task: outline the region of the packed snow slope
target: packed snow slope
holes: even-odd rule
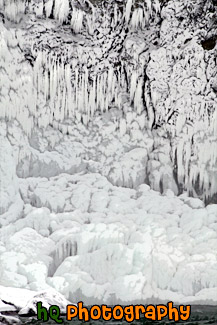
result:
[[[216,5],[216,1],[114,1],[30,1],[0,0],[1,19],[0,28],[0,263],[0,285],[29,289],[37,291],[53,288],[73,302],[81,300],[88,304],[103,303],[109,304],[166,300],[185,303],[217,304],[217,207],[216,203],[217,183],[217,162]]]

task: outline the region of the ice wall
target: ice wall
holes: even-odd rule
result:
[[[161,136],[155,135],[155,149],[163,145],[165,137],[171,147],[167,151],[174,168],[174,180],[178,183],[179,193],[186,189],[192,196],[199,196],[208,201],[212,199],[217,191],[216,162],[216,124],[216,66],[214,57],[215,47],[209,51],[204,48],[201,42],[212,37],[213,23],[215,16],[215,5],[210,1],[203,1],[192,7],[184,0],[178,3],[171,1],[161,4],[157,1],[125,1],[112,4],[103,1],[97,4],[89,1],[9,1],[1,0],[0,5],[4,16],[1,27],[1,65],[4,84],[2,88],[0,116],[9,120],[17,119],[27,134],[32,132],[34,125],[45,128],[49,125],[63,125],[65,132],[69,132],[67,120],[77,120],[87,125],[98,112],[103,113],[114,107],[124,113],[124,118],[119,122],[121,133],[127,132],[124,120],[129,107],[139,116],[144,116],[146,129],[161,129]],[[155,189],[160,189],[160,182],[166,184],[164,168],[157,168],[152,184]],[[201,14],[207,26],[197,19]],[[150,166],[155,166],[153,161]]]
[[[18,191],[18,184],[16,172],[16,167],[15,158],[13,154],[13,149],[10,143],[6,137],[6,129],[4,123],[0,124],[1,128],[0,133],[0,214],[2,214],[9,210],[12,203],[14,203],[19,196]]]

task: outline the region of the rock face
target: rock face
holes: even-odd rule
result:
[[[174,1],[119,1],[112,3],[103,0],[91,2],[87,0],[73,2],[65,0],[60,3],[56,0],[42,1],[11,1],[7,2],[2,0],[0,4],[4,17],[1,27],[1,51],[2,73],[5,81],[2,89],[0,114],[10,120],[17,119],[28,135],[36,124],[43,128],[50,124],[59,128],[65,133],[70,133],[70,122],[75,119],[87,125],[98,112],[106,112],[112,108],[117,108],[119,113],[116,118],[121,134],[131,131],[134,138],[143,137],[141,132],[158,128],[154,138],[156,154],[161,153],[161,147],[170,146],[166,154],[170,162],[165,163],[158,159],[159,164],[157,170],[147,175],[146,181],[158,190],[172,187],[179,194],[185,189],[191,195],[200,197],[208,202],[214,202],[217,191],[216,174],[217,131],[216,126],[216,76],[215,51],[216,5],[212,0],[191,2],[184,0],[178,2]],[[25,158],[21,163],[21,177],[31,174],[36,176],[39,167],[36,162],[28,167]],[[47,163],[42,167],[41,174],[48,177],[53,175],[55,168],[49,155],[44,154]],[[124,186],[129,184],[122,175],[115,175]],[[122,173],[115,166],[117,174]],[[132,125],[137,130],[132,133]],[[21,79],[15,76],[23,74]],[[137,118],[142,122],[137,125]],[[146,173],[141,171],[141,178]]]
[[[216,203],[217,187],[217,155],[216,36],[216,3],[209,1],[131,1],[40,1],[12,1],[0,0],[1,19],[0,28],[0,244],[0,284],[39,291],[54,288],[73,302],[82,300],[86,303],[124,303],[154,299],[208,303],[217,303],[217,207]]]

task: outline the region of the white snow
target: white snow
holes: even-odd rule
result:
[[[42,302],[42,306],[48,309],[49,309],[49,307],[53,305],[57,305],[60,309],[61,312],[64,313],[66,312],[66,308],[69,303],[62,295],[51,289],[52,290],[35,293],[23,308],[19,311],[19,315],[28,315],[30,311],[35,312],[33,313],[37,314],[37,302]]]
[[[57,305],[62,313],[66,313],[66,306],[70,303],[63,296],[53,289],[51,287],[49,290],[36,292],[34,291],[24,289],[12,288],[8,287],[0,286],[0,312],[9,311],[19,311],[19,315],[27,315],[31,312],[37,314],[37,302],[42,302],[42,306],[48,308],[52,305]],[[16,321],[16,318],[10,317],[14,321],[13,325]],[[4,304],[2,300],[6,302]],[[9,321],[11,319],[6,319]]]
[[[9,287],[10,286],[7,287],[0,285],[0,299],[5,301],[6,302],[10,303],[19,309],[24,307],[27,305],[28,301],[32,299],[36,293],[36,292],[25,289]]]
[[[0,302],[0,313],[3,312],[8,311],[6,312],[10,311],[14,311],[17,309],[12,305],[8,305],[10,304],[4,303],[1,299]]]

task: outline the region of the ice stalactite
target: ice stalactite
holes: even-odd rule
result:
[[[125,19],[126,23],[130,25],[130,27],[136,30],[139,28],[143,28],[148,25],[153,16],[159,14],[161,9],[159,0],[152,1],[150,0],[146,0],[136,5],[136,1],[134,0],[127,0],[126,5]]]
[[[183,186],[190,194],[194,196],[198,196],[202,198],[206,201],[209,201],[216,192],[217,194],[217,167],[217,142],[216,137],[211,133],[199,132],[190,137],[186,136],[182,136],[182,153],[179,149],[180,144],[176,143],[175,149],[177,153],[178,159],[177,163],[178,171],[178,178],[180,182]]]
[[[61,23],[65,22],[67,20],[69,13],[70,8],[69,4],[69,0],[55,0],[54,9],[54,17]]]
[[[31,0],[30,1],[24,0],[0,0],[0,8],[2,8],[9,19],[15,22],[19,22],[20,18],[20,14],[29,13],[35,13],[36,17],[41,17],[45,14],[47,18],[53,17],[61,23],[70,23],[75,33],[80,33],[82,29],[85,25],[90,34],[93,34],[95,27],[95,16],[96,6],[92,5],[88,0],[88,4],[91,9],[89,13],[85,12],[82,7],[83,2],[67,0],[48,0],[46,1],[40,0],[36,2]],[[112,4],[112,17],[109,12],[111,8],[104,9],[104,17],[106,17],[105,13],[108,13],[107,21],[107,25],[115,27],[122,19],[125,19],[125,23],[135,30],[139,28],[143,28],[148,25],[151,19],[160,12],[160,5],[159,0],[152,1],[148,0],[140,3],[138,7],[136,4],[136,0],[127,0],[125,6],[125,13],[122,15],[117,4],[118,3]],[[103,22],[105,24],[105,18]]]
[[[179,129],[179,134],[175,136],[172,142],[173,154],[173,162],[176,167],[177,165],[177,177],[179,184],[182,184],[183,188],[195,196],[199,195],[203,197],[203,199],[208,199],[217,192],[217,181],[215,176],[217,163],[217,143],[216,138],[210,124],[207,127],[206,119],[203,121],[201,117],[201,121],[195,122],[194,125],[188,125],[181,123],[182,128],[175,128],[174,135]],[[214,116],[213,119],[211,117],[211,125],[215,121]]]
[[[126,7],[125,20],[127,24],[130,20],[131,10],[132,10],[133,0],[127,0]]]
[[[16,22],[19,22],[20,18],[20,14],[24,14],[26,7],[26,1],[24,0],[0,0],[0,9],[2,8],[6,17]]]
[[[0,44],[0,58],[1,80],[0,109],[0,117],[10,121],[10,120],[17,119],[27,134],[30,134],[33,126],[33,119],[36,109],[32,101],[33,95],[33,82],[31,76],[31,68],[23,61],[23,57],[17,45],[17,41],[14,34],[5,29],[3,25],[1,25]],[[21,78],[16,78],[18,74]]]
[[[177,175],[179,184],[182,184],[184,189],[195,196],[199,196],[208,201],[217,191],[217,180],[216,176],[217,170],[217,143],[216,136],[212,132],[212,128],[210,127],[205,130],[205,128],[202,129],[202,123],[198,123],[201,129],[187,132],[185,127],[184,132],[180,133],[179,137],[175,139],[172,146],[173,148],[173,161],[177,168]],[[212,122],[213,124],[215,119],[214,118]],[[192,126],[187,128],[192,129]]]
[[[39,120],[39,126],[40,124],[40,116],[44,124],[52,123],[53,120],[61,122],[65,119],[76,116],[82,118],[85,123],[86,124],[98,109],[101,112],[106,112],[111,104],[120,107],[120,88],[119,81],[113,70],[112,66],[101,73],[95,74],[90,72],[86,66],[76,65],[77,61],[75,60],[74,64],[64,63],[57,58],[51,58],[46,51],[38,53],[34,68],[34,83],[36,91],[36,102],[38,97],[43,97],[43,102],[46,104],[48,117],[46,123],[45,121],[43,113],[40,109],[36,112],[36,116]]]
[[[16,0],[0,0],[0,8],[3,10],[6,17],[14,22],[19,22],[20,18],[20,14],[24,14],[26,12],[30,13],[34,13],[38,17],[42,17],[45,13],[48,18],[53,14],[54,18],[61,23],[68,22],[70,13],[71,14],[71,18],[70,22],[75,33],[80,32],[83,26],[83,21],[85,14],[85,12],[72,5],[70,7],[71,1],[69,0],[56,0],[40,1],[34,2],[36,1]]]
[[[8,60],[12,63],[14,52],[14,44],[16,44],[13,34],[5,29],[6,34],[2,33],[1,42],[1,60],[2,68],[7,70],[5,85],[2,92],[4,95],[4,89],[10,89],[10,95],[13,96],[12,101],[6,101],[5,96],[2,102],[1,116],[6,117],[9,119],[15,118],[19,121],[26,132],[30,134],[34,121],[41,127],[45,127],[55,121],[60,122],[68,118],[77,118],[87,124],[97,110],[102,113],[108,111],[109,107],[116,107],[122,110],[122,92],[127,92],[127,85],[129,82],[131,102],[138,114],[141,114],[143,107],[143,73],[142,69],[128,69],[123,65],[117,68],[111,64],[102,70],[97,71],[97,65],[93,71],[89,70],[86,64],[79,62],[76,58],[68,60],[67,55],[61,57],[54,53],[49,51],[32,48],[32,55],[35,59],[33,69],[26,61],[23,70],[22,78],[18,80],[14,76],[18,73],[16,63],[8,64]],[[22,82],[23,86],[15,85],[14,87],[6,86],[10,79],[16,84]],[[22,54],[18,47],[16,57],[22,60]],[[19,95],[13,95],[13,91],[19,86]],[[127,82],[124,72],[124,68],[127,72]],[[15,99],[17,104],[12,105]],[[25,99],[20,101],[20,96]],[[93,56],[93,61],[97,59]],[[28,86],[24,88],[27,82]]]
[[[144,109],[145,105],[144,88],[145,81],[144,70],[144,68],[142,64],[141,66],[133,69],[128,69],[127,73],[129,77],[130,83],[130,91],[129,89],[130,95],[130,100],[138,115],[140,115]]]
[[[79,33],[82,29],[84,16],[84,12],[82,10],[75,8],[73,8],[72,13],[71,23],[73,30],[75,33]],[[90,27],[89,28],[90,30]]]
[[[70,59],[63,55],[59,56],[44,50],[36,50],[32,46],[31,53],[35,60],[32,74],[29,70],[29,79],[31,79],[31,93],[28,98],[31,107],[26,106],[22,108],[22,114],[17,107],[13,112],[9,109],[5,113],[9,119],[13,113],[20,122],[25,130],[28,124],[28,132],[30,132],[34,120],[40,126],[45,127],[50,123],[56,121],[61,122],[65,119],[75,117],[87,124],[96,111],[105,112],[112,106],[122,109],[122,91],[126,91],[126,83],[129,82],[131,85],[131,101],[140,115],[143,108],[142,95],[142,88],[143,80],[140,72],[134,69],[133,75],[130,70],[127,82],[123,73],[123,66],[116,68],[111,63],[104,68],[98,71],[97,68],[90,72],[87,65],[90,61],[79,48],[76,49],[77,55],[77,59]],[[67,0],[62,1],[58,0],[40,1],[35,2],[29,1],[10,1],[9,4],[1,0],[0,7],[15,6],[16,10],[8,10],[11,14],[11,20],[15,16],[18,11],[33,12],[38,16],[46,14],[47,17],[52,16],[61,23],[67,22],[71,25],[74,32],[79,33],[85,24],[90,34],[94,32],[95,14],[96,9],[93,4],[89,13],[84,12],[78,5]],[[114,7],[114,16],[112,19],[104,7],[104,16],[103,26],[107,29],[112,21],[114,27],[120,19],[120,13],[117,3]],[[92,58],[92,64],[95,65],[99,55],[93,51],[91,54]],[[131,6],[127,3],[128,9],[128,14],[130,19]],[[31,122],[26,123],[30,111]]]
[[[46,9],[47,17],[50,17],[51,11],[51,9],[54,5],[54,18],[60,22],[60,23],[67,22],[68,22],[70,16],[71,16],[70,21],[70,23],[75,34],[76,33],[80,33],[82,29],[84,24],[84,19],[86,22],[89,30],[90,32],[93,28],[92,26],[94,18],[93,20],[94,13],[93,12],[93,7],[92,10],[92,15],[88,14],[80,8],[79,9],[76,5],[75,7],[75,2],[71,2],[70,0],[50,0],[49,6],[48,4],[47,7],[47,11]]]
[[[147,110],[149,112],[150,105],[153,106],[154,114],[154,128],[163,130],[170,143],[172,151],[171,155],[174,168],[174,172],[180,192],[187,191],[190,195],[201,197],[207,201],[213,197],[217,191],[217,179],[216,175],[217,157],[217,146],[216,127],[217,123],[216,102],[216,94],[212,89],[210,79],[215,77],[215,67],[209,70],[207,66],[210,54],[206,54],[203,48],[196,38],[179,51],[179,55],[177,57],[175,46],[168,44],[168,48],[162,48],[155,50],[151,53],[151,58],[146,71],[148,78],[145,88],[145,98]],[[179,43],[181,40],[174,40],[174,43]],[[204,58],[208,56],[206,60]]]

